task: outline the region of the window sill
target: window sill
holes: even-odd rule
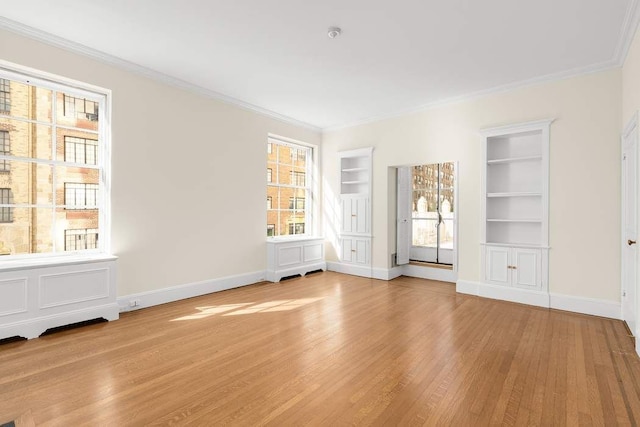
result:
[[[93,263],[117,260],[118,256],[103,254],[93,254],[89,255],[82,255],[62,256],[34,259],[17,259],[4,261],[0,257],[0,272],[4,272],[18,270],[23,270],[35,268],[41,268],[70,265]]]

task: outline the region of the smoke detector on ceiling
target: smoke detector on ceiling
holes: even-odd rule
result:
[[[328,32],[328,37],[333,39],[339,37],[337,36],[341,35],[341,29],[338,27],[329,27]]]

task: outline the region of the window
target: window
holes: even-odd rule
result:
[[[94,121],[98,121],[98,103],[94,101],[83,98],[78,98],[64,94],[63,97],[64,101],[63,106],[64,110],[63,115],[67,116]]]
[[[78,163],[96,165],[97,163],[98,141],[95,139],[91,139],[68,136],[64,136],[64,158],[66,162]]]
[[[107,91],[66,79],[57,80],[49,74],[14,67],[10,70],[0,69],[0,109],[3,113],[0,128],[0,180],[0,206],[0,241],[11,250],[9,257],[34,258],[80,251],[107,252],[109,233],[108,203],[110,175],[109,166],[108,123],[109,113]]]
[[[9,114],[11,109],[11,100],[10,81],[6,79],[0,79],[0,113]]]
[[[271,152],[267,157],[267,169],[268,173],[267,196],[268,203],[267,218],[267,236],[296,235],[305,234],[312,231],[307,225],[311,223],[312,201],[312,190],[313,152],[312,148],[305,145],[282,141],[271,137],[268,142],[271,146]]]
[[[95,209],[97,205],[99,186],[96,184],[80,183],[64,183],[65,204],[67,209]]]
[[[98,246],[98,229],[69,229],[65,231],[65,244],[64,251],[74,251],[90,249],[96,249]]]
[[[0,155],[10,155],[10,139],[8,131],[0,131]],[[0,160],[0,172],[10,172],[10,161],[6,160]]]
[[[9,223],[13,222],[13,207],[5,206],[6,205],[13,204],[13,196],[11,188],[0,188],[0,205],[3,205],[0,208],[0,223]]]

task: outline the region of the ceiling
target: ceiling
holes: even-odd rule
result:
[[[549,77],[558,77],[617,66],[624,56],[636,22],[636,0],[395,0],[330,0],[320,1],[286,0],[267,1],[263,0],[4,0],[1,14],[10,20],[88,47],[188,83],[210,94],[268,111],[323,129],[346,125],[414,110],[441,101]],[[340,37],[331,40],[326,34],[329,26],[339,26],[344,31]]]

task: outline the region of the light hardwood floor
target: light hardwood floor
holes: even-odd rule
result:
[[[64,331],[30,341],[0,345],[0,422],[26,415],[37,425],[264,425],[501,425],[632,425],[640,423],[640,362],[623,322],[460,295],[451,284],[402,277],[386,282],[326,272],[275,284],[265,283],[124,314],[120,320]]]

